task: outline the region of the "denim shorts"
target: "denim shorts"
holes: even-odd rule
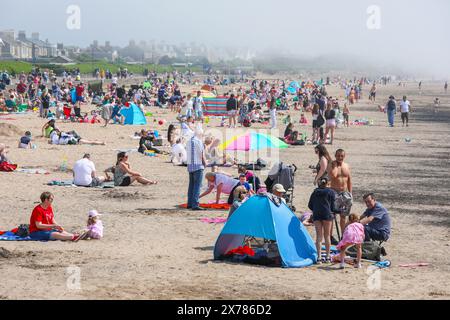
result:
[[[29,235],[31,239],[41,241],[45,241],[52,240],[51,238],[51,234],[57,232],[53,230],[49,230],[51,231],[38,231],[34,232]]]

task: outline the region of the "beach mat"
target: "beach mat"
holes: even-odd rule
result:
[[[207,203],[201,203],[198,205],[202,208],[208,209],[223,210],[229,210],[231,206],[227,203],[215,204],[216,203],[211,204]],[[183,204],[179,206],[182,208],[187,208],[187,204]]]
[[[227,218],[210,218],[204,217],[206,218],[200,218],[200,222],[201,221],[205,223],[212,224],[218,224],[225,223],[227,220]]]
[[[77,186],[74,183],[73,185],[73,180],[53,180],[48,183],[47,184],[47,185],[52,186],[56,186],[75,187],[85,188],[89,188],[91,187]],[[107,181],[109,182],[105,182],[98,186],[92,188],[104,189],[108,189],[115,188],[114,183],[114,181]]]
[[[29,236],[25,237],[21,237],[10,231],[8,231],[3,233],[1,231],[0,234],[0,241],[37,241],[32,239]]]

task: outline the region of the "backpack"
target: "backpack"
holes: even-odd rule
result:
[[[243,123],[242,123],[244,127],[250,127],[251,125],[251,121],[247,118],[246,117],[243,121]]]
[[[320,110],[317,118],[317,125],[320,127],[324,125],[325,121],[324,117],[321,111]]]
[[[19,225],[18,229],[15,234],[20,237],[25,237],[29,236],[29,225],[27,224],[22,224],[20,225]]]
[[[367,241],[362,244],[362,259],[364,259],[376,261],[381,261],[381,255],[384,255],[385,252],[382,247],[378,242],[372,241]],[[355,245],[348,247],[346,251],[346,252],[349,256],[354,257],[356,258],[357,254],[357,250]]]

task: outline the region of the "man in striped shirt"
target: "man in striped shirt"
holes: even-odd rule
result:
[[[202,184],[203,174],[206,164],[206,160],[204,148],[204,145],[202,141],[203,131],[202,129],[197,129],[194,136],[188,141],[187,146],[187,161],[189,176],[188,202],[187,207],[188,209],[197,210],[205,210],[199,206],[199,198],[201,186]]]

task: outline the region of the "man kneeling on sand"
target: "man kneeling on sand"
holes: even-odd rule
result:
[[[35,207],[30,218],[29,235],[33,240],[38,240],[45,241],[52,240],[75,241],[79,238],[79,234],[72,234],[67,232],[55,221],[52,206],[51,206],[54,199],[54,195],[49,192],[43,192],[40,197],[42,203]]]

